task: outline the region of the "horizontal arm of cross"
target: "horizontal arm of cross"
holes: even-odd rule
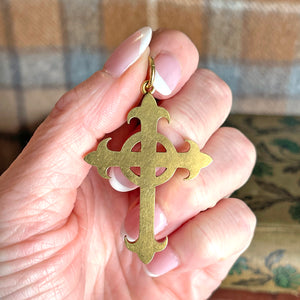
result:
[[[84,158],[86,162],[97,167],[99,174],[103,177],[109,179],[107,172],[109,167],[117,166],[121,166],[121,165],[130,167],[134,165],[134,161],[137,161],[138,152],[131,152],[125,153],[108,149],[107,144],[111,138],[107,138],[99,143],[97,150],[90,153]]]
[[[136,167],[142,168],[146,165],[154,168],[161,167],[174,171],[178,168],[183,168],[188,169],[190,173],[187,179],[191,179],[197,176],[201,169],[209,165],[212,160],[208,155],[200,152],[197,144],[192,141],[186,141],[190,144],[190,148],[188,152],[178,153],[176,151],[166,152],[155,152],[150,157],[147,153],[139,152],[131,152],[113,151],[108,149],[107,145],[110,139],[108,138],[99,143],[97,150],[89,154],[84,158],[87,162],[97,167],[100,175],[105,178],[110,178],[107,174],[107,169],[110,167],[117,166],[125,168]]]
[[[201,169],[209,165],[212,161],[211,157],[204,153],[200,152],[198,145],[194,142],[190,140],[187,140],[191,148],[186,152],[181,153],[175,152],[170,156],[165,156],[166,153],[156,153],[156,157],[155,159],[156,163],[156,167],[161,167],[170,168],[175,170],[178,168],[183,168],[189,170],[189,175],[186,179],[192,179],[196,177],[199,173]]]

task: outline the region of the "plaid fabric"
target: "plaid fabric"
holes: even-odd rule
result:
[[[237,0],[88,0],[1,0],[0,6],[0,159],[6,161],[2,165],[6,166],[28,139],[33,128],[45,117],[59,97],[67,90],[84,80],[101,67],[113,49],[126,37],[139,28],[149,24],[154,30],[161,27],[178,29],[186,33],[198,47],[200,55],[200,66],[211,69],[227,82],[233,91],[234,99],[233,112],[267,114],[300,114],[300,4],[298,0]]]

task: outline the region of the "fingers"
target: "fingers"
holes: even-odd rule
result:
[[[201,213],[181,227],[181,228],[169,236],[169,243],[166,250],[156,254],[152,262],[146,266],[147,272],[153,276],[158,276],[166,273],[173,269],[177,268],[177,272],[183,272],[198,269],[204,269],[241,253],[249,246],[253,235],[256,223],[256,219],[254,215],[244,202],[237,199],[228,198],[221,201],[213,208]],[[217,277],[223,276],[228,270],[228,265],[225,262],[223,272],[220,271]],[[215,279],[220,281],[220,278]]]
[[[208,167],[202,170],[196,179],[189,181],[184,181],[182,172],[177,173],[170,181],[158,187],[156,196],[155,229],[158,239],[172,232],[189,219],[196,215],[201,211],[213,206],[221,199],[230,194],[244,184],[248,179],[254,166],[256,154],[254,146],[242,133],[235,129],[231,128],[220,128],[209,140],[202,151],[210,155],[213,159],[213,163]],[[138,235],[139,205],[129,210],[124,226],[126,232],[132,239],[136,239]]]
[[[233,128],[220,128],[211,138],[207,143],[203,150],[213,158],[213,163],[207,168],[201,170],[199,176],[193,180],[182,182],[183,174],[177,174],[174,179],[159,187],[158,188],[157,204],[164,213],[168,222],[168,226],[163,234],[171,232],[187,220],[202,211],[214,206],[219,200],[229,195],[246,183],[250,176],[255,163],[256,155],[255,149],[252,143],[239,131]]]
[[[199,56],[196,48],[191,41],[183,33],[173,30],[160,30],[154,33],[150,47],[151,50],[150,55],[154,58],[156,70],[154,85],[156,91],[154,94],[155,98],[162,99],[166,99],[177,93],[184,85],[195,71],[198,65]]]
[[[186,138],[196,141],[201,150],[210,137],[223,123],[227,117],[231,109],[232,99],[231,91],[226,83],[211,71],[203,69],[198,69],[193,75],[187,83],[172,99],[172,101],[164,101],[161,106],[167,109],[171,117],[170,125],[163,119],[159,125],[159,131],[166,136],[177,146],[181,145]]]
[[[118,48],[105,65],[104,70],[97,72],[90,78],[63,96],[58,102],[51,114],[35,133],[32,139],[17,161],[12,165],[11,169],[2,176],[1,180],[12,183],[19,182],[26,178],[25,186],[30,186],[32,191],[36,191],[36,187],[43,185],[44,189],[40,196],[47,194],[50,190],[62,188],[67,192],[71,189],[77,188],[86,176],[90,166],[83,161],[83,156],[97,144],[97,139],[101,138],[106,133],[113,131],[125,122],[127,113],[140,100],[140,86],[145,78],[148,66],[149,44],[151,37],[150,28],[139,31],[129,38]],[[152,45],[155,50],[154,57],[164,53],[164,57],[158,59],[157,68],[160,69],[159,64],[167,68],[171,73],[173,65],[169,66],[170,60],[166,54],[172,56],[171,61],[177,61],[180,71],[180,77],[177,84],[174,88],[182,86],[197,66],[198,57],[195,46],[186,36],[178,32],[171,32],[172,38],[178,42],[170,43],[167,37],[168,33],[163,31],[156,35]],[[190,59],[191,63],[187,64],[183,60],[183,51]],[[2,194],[11,192],[2,184],[3,189]],[[50,195],[47,201],[54,202]],[[63,204],[72,207],[73,203]],[[159,38],[161,33],[165,38]],[[49,177],[56,178],[49,181]],[[26,202],[22,196],[22,203]],[[158,85],[156,90],[160,90]]]
[[[147,28],[139,31],[123,42],[105,65],[105,69],[97,72],[84,82],[65,94],[58,102],[49,116],[38,129],[22,154],[20,159],[15,162],[15,167],[22,168],[19,173],[22,177],[32,172],[33,168],[44,170],[49,174],[58,175],[57,168],[62,176],[56,180],[56,184],[63,184],[65,189],[78,187],[89,170],[89,166],[81,159],[96,143],[96,139],[124,123],[126,114],[129,108],[137,102],[139,97],[139,86],[145,76],[147,68],[147,58],[149,51],[148,45],[151,39],[151,29]],[[66,174],[71,175],[66,182],[65,178]],[[115,53],[123,53],[120,57]],[[24,167],[24,160],[28,165]]]
[[[195,269],[189,272],[170,272],[165,275],[158,278],[159,279],[154,279],[155,282],[159,282],[160,285],[165,285],[177,295],[184,295],[186,299],[210,299],[211,294],[214,290],[218,288],[239,255],[235,255],[225,260],[221,261],[206,268],[202,269]],[[146,273],[153,276],[153,274],[148,273],[146,268]],[[179,281],[181,284],[177,285]],[[205,289],[204,287],[205,282]]]
[[[185,138],[193,140],[202,148],[210,137],[223,123],[227,117],[230,111],[232,102],[232,98],[230,89],[227,84],[211,71],[200,69],[195,72],[181,90],[175,95],[167,101],[162,101],[161,106],[167,109],[171,117],[170,125],[165,119],[160,120],[158,124],[158,131],[164,135],[177,147],[183,146]],[[124,182],[121,175],[117,180]],[[125,189],[120,185],[118,189],[120,191]]]

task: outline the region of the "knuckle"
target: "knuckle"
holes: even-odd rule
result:
[[[220,228],[220,239],[222,239],[220,250],[218,254],[219,259],[225,259],[233,255],[242,253],[248,248],[253,237],[256,225],[256,217],[249,207],[248,207],[244,201],[234,198],[230,198],[223,200],[226,207],[226,219],[227,229]],[[225,235],[229,237],[229,239],[224,239]]]
[[[210,259],[215,257],[219,251],[218,248],[218,243],[217,241],[210,232],[210,227],[208,226],[201,226],[204,224],[195,221],[195,225],[192,231],[192,235],[191,240],[194,241],[201,241],[201,243],[195,243],[197,255],[202,258],[205,259],[205,258]]]
[[[64,94],[56,103],[53,109],[50,114],[50,118],[55,118],[63,114],[69,110],[69,108],[72,104],[77,98],[76,92],[74,88]]]
[[[189,227],[190,230],[189,235],[198,258],[200,257],[207,262],[214,262],[226,259],[235,254],[238,254],[246,250],[252,240],[256,224],[256,218],[254,214],[244,202],[238,199],[232,198],[228,198],[219,203],[216,207],[204,213],[201,219],[199,218],[194,219]]]
[[[233,228],[236,228],[235,239],[233,248],[228,251],[226,258],[236,254],[240,254],[244,252],[249,246],[252,240],[255,231],[256,223],[256,216],[246,204],[244,201],[235,198],[231,198],[227,200],[232,202],[231,210],[233,224]]]
[[[235,128],[231,127],[223,127],[219,129],[224,132],[225,130],[225,133],[227,141],[231,141],[231,145],[230,146],[237,160],[238,159],[242,164],[242,165],[252,169],[255,163],[256,159],[256,149],[253,143],[239,130]]]
[[[234,208],[232,213],[234,214],[235,218],[234,217],[237,226],[243,230],[245,234],[248,239],[251,239],[255,229],[256,225],[256,217],[252,210],[251,210],[245,202],[239,199],[235,198],[232,198],[228,200],[232,202],[233,202],[232,208],[233,206]]]
[[[213,72],[207,69],[199,69],[197,72],[199,77],[200,83],[201,81],[209,94],[221,99],[223,103],[224,101],[228,103],[227,104],[231,106],[232,100],[232,93],[230,88],[225,81],[224,81],[218,76]]]

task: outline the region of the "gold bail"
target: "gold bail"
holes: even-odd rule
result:
[[[148,62],[148,79],[144,81],[144,82],[141,87],[141,90],[143,94],[147,94],[148,93],[153,94],[155,91],[154,84],[153,86],[155,75],[155,66],[154,59],[150,56],[149,55]]]

